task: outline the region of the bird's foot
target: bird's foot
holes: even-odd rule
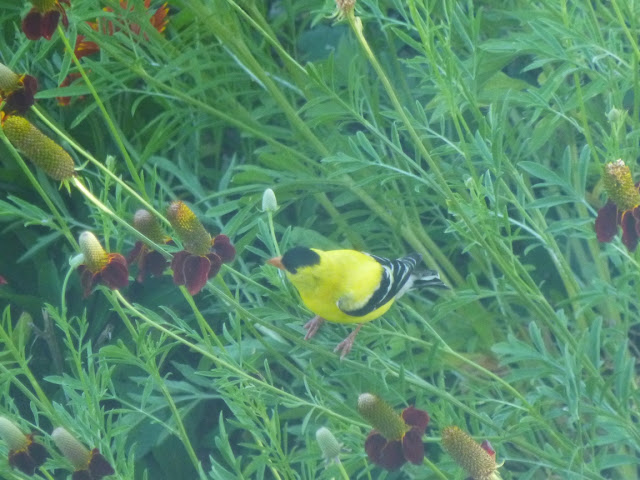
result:
[[[304,325],[304,328],[308,331],[303,339],[308,340],[314,336],[324,322],[324,318],[319,316],[315,316]]]
[[[340,352],[340,359],[342,360],[351,350],[353,346],[356,337],[359,331],[363,324],[359,324],[356,329],[352,332],[341,342],[335,347],[334,352]]]

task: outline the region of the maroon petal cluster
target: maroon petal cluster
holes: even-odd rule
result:
[[[601,242],[610,242],[618,232],[618,226],[622,227],[622,241],[629,251],[633,252],[637,247],[640,236],[640,182],[634,185],[629,167],[621,160],[606,164],[603,176],[603,184],[609,196],[608,202],[598,211],[595,226],[597,238]]]
[[[63,454],[73,465],[75,469],[72,475],[72,480],[99,480],[106,476],[116,473],[113,468],[97,448],[89,450],[63,427],[58,427],[52,432],[51,437],[58,448]]]
[[[3,111],[10,114],[22,114],[34,104],[34,96],[38,88],[38,82],[33,76],[25,74],[19,75],[4,65],[0,63],[0,101],[5,101]]]
[[[422,439],[430,419],[427,412],[411,406],[403,410],[400,416],[395,413],[392,408],[385,403],[377,396],[366,393],[361,395],[358,401],[358,409],[374,428],[369,434],[365,442],[365,451],[372,462],[385,469],[392,471],[399,469],[407,461],[414,464],[422,464],[424,457],[424,446]]]
[[[68,19],[64,8],[62,4],[70,5],[69,0],[32,0],[33,7],[22,21],[22,29],[29,40],[37,40],[43,38],[50,40],[54,33],[61,18],[64,26],[68,28]]]

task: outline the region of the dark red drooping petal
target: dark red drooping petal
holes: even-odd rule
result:
[[[140,256],[144,254],[145,245],[142,241],[137,241],[132,249],[127,256],[126,260],[128,264],[132,264],[138,261]]]
[[[208,278],[212,278],[216,276],[220,269],[223,262],[219,256],[215,253],[211,253],[206,255],[209,260],[211,265],[209,271]]]
[[[47,40],[51,39],[54,33],[59,22],[60,17],[61,13],[57,10],[53,10],[45,13],[42,17],[41,24],[40,28],[42,28],[40,32],[43,38]]]
[[[197,294],[204,286],[206,284],[211,266],[210,260],[206,257],[193,255],[189,255],[184,262],[183,272],[185,280],[185,285],[190,294],[193,295]]]
[[[29,40],[36,40],[40,39],[41,35],[41,29],[42,17],[41,13],[34,8],[32,8],[25,17],[22,22],[22,29],[25,34]]]
[[[383,448],[380,453],[380,457],[378,465],[388,470],[393,471],[398,470],[406,461],[401,441],[397,440],[388,442]]]
[[[617,233],[618,217],[617,207],[613,202],[609,201],[598,211],[595,223],[595,229],[598,241],[603,242],[610,242]]]
[[[184,265],[186,258],[190,256],[191,254],[184,250],[182,250],[174,255],[171,263],[171,267],[173,271],[173,278],[174,284],[179,285],[185,285],[186,281],[184,274]]]
[[[80,281],[83,289],[83,295],[85,298],[89,296],[91,292],[94,285],[94,281],[96,276],[88,269],[87,269],[85,265],[80,265],[78,268],[81,277]]]
[[[72,476],[72,480],[93,480],[91,473],[87,470],[81,470],[73,472]]]
[[[34,441],[33,440],[33,436],[29,434],[30,442],[31,442],[27,448],[30,456],[34,461],[37,467],[41,466],[46,460],[49,456],[48,452],[44,446]]]
[[[89,471],[93,480],[100,480],[105,476],[114,474],[115,472],[113,468],[105,458],[104,456],[100,454],[99,450],[97,448],[92,450],[88,468]]]
[[[412,430],[405,434],[402,440],[402,448],[405,459],[412,463],[417,465],[422,464],[424,456],[424,445],[422,441],[422,434]]]
[[[128,266],[125,258],[121,254],[113,253],[108,255],[110,256],[109,262],[105,268],[99,273],[102,283],[111,289],[118,289],[126,287],[128,285],[129,279]]]
[[[168,263],[162,254],[156,251],[151,251],[147,253],[143,260],[143,267],[142,269],[144,273],[148,272],[154,276],[161,276],[167,267]]]
[[[235,257],[236,251],[235,247],[231,243],[229,237],[223,234],[220,234],[215,237],[213,241],[213,250],[221,259],[223,263],[228,263],[232,261]]]
[[[636,220],[631,211],[626,211],[622,214],[621,223],[623,233],[622,236],[622,241],[629,251],[632,252],[636,249],[638,242],[639,237],[636,228]]]
[[[8,282],[1,274],[0,276],[0,285],[4,285],[8,284]]]
[[[26,449],[22,449],[17,451],[12,450],[9,453],[8,461],[10,466],[19,470],[25,474],[31,476],[35,474],[36,465],[34,459],[31,457]]]
[[[401,441],[395,441],[389,442],[378,432],[374,430],[369,433],[365,443],[365,450],[370,460],[377,465],[388,470],[398,470],[406,461],[403,453]]]
[[[406,424],[412,427],[411,430],[417,433],[421,436],[424,434],[428,425],[430,418],[427,412],[422,410],[417,409],[413,406],[409,406],[403,410],[401,415]]]

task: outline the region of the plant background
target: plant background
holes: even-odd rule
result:
[[[0,1],[0,62],[37,77],[41,87],[30,119],[72,153],[90,192],[108,208],[104,211],[74,187],[69,192],[32,168],[44,198],[3,143],[0,147],[0,272],[10,283],[0,288],[3,309],[0,358],[0,413],[41,434],[47,446],[52,428],[61,425],[104,454],[122,478],[269,478],[282,479],[341,478],[466,478],[438,444],[442,427],[455,424],[494,445],[504,479],[629,479],[638,477],[638,260],[619,243],[599,244],[592,229],[596,211],[605,201],[599,179],[604,163],[620,158],[637,167],[640,102],[638,3],[630,1],[358,1],[356,12],[363,24],[361,37],[349,23],[329,18],[336,6],[330,1],[191,0],[170,2],[170,25],[163,36],[150,27],[142,2],[121,14],[142,26],[144,37],[121,31],[110,37],[91,30],[85,22],[112,15],[101,10],[118,2],[72,1],[66,39],[82,33],[100,45],[101,53],[81,60],[92,86],[80,81],[64,91],[75,98],[69,107],[57,106],[58,86],[68,73],[78,71],[58,32],[51,41],[28,42],[19,27],[28,5]],[[417,250],[452,288],[447,292],[407,294],[386,316],[363,327],[352,353],[342,362],[331,350],[350,329],[327,324],[312,341],[303,341],[303,325],[309,317],[292,288],[264,260],[294,245],[355,248],[390,257]],[[72,238],[90,229],[114,252],[128,253],[136,239],[125,226],[141,203],[125,184],[161,213],[175,198],[188,202],[212,234],[229,234],[238,249],[238,258],[193,299],[172,284],[170,275],[131,284],[119,294],[100,288],[85,300],[68,260],[79,252]],[[362,445],[369,429],[355,409],[359,393],[375,392],[399,410],[412,404],[431,413],[425,464],[388,473],[368,462]],[[313,434],[327,425],[343,444],[342,467],[325,466]],[[58,355],[29,325],[43,326],[43,309],[54,326]],[[260,206],[264,188],[274,188],[280,205],[272,221]],[[51,478],[67,478],[66,461],[56,453],[45,467]],[[2,478],[25,478],[3,461]]]

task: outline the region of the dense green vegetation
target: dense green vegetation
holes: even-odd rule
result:
[[[58,27],[51,40],[27,40],[20,23],[31,7],[18,2],[0,2],[0,63],[38,79],[37,103],[24,116],[72,155],[79,175],[60,186],[0,136],[0,273],[9,283],[0,287],[0,415],[12,419],[24,432],[35,431],[53,456],[41,469],[46,478],[68,478],[71,466],[53,447],[50,432],[61,425],[92,449],[97,446],[122,479],[331,479],[464,479],[467,475],[440,447],[441,430],[453,424],[494,446],[503,479],[637,479],[640,448],[637,375],[639,262],[617,237],[610,243],[598,243],[593,222],[606,199],[600,179],[605,163],[621,158],[635,171],[640,148],[640,4],[630,1],[498,1],[358,0],[354,17],[336,19],[333,1],[171,0],[167,28],[161,34],[149,20],[159,6],[71,0],[68,28]],[[452,289],[409,293],[382,318],[363,326],[352,351],[342,362],[332,349],[352,328],[330,324],[305,342],[303,325],[310,316],[283,275],[264,261],[295,245],[356,249],[390,257],[418,251]],[[109,252],[126,255],[142,237],[130,227],[136,209],[152,210],[175,243],[159,245],[167,257],[182,248],[165,215],[174,200],[184,200],[212,235],[229,235],[238,253],[196,296],[173,284],[171,272],[136,283],[137,266],[130,266],[130,285],[115,291],[100,285],[85,299],[77,268],[79,234],[91,230]],[[370,428],[355,407],[359,394],[375,393],[399,411],[411,404],[430,413],[424,463],[388,473],[368,460],[363,444]],[[314,432],[327,426],[344,446],[338,463],[326,466]],[[29,478],[7,464],[8,446],[0,441],[0,478]],[[80,34],[100,49],[78,60],[71,55]],[[272,187],[280,205],[274,213],[262,211],[262,194]],[[63,90],[58,87],[69,74],[83,75]],[[55,97],[72,96],[69,106],[60,106]]]

